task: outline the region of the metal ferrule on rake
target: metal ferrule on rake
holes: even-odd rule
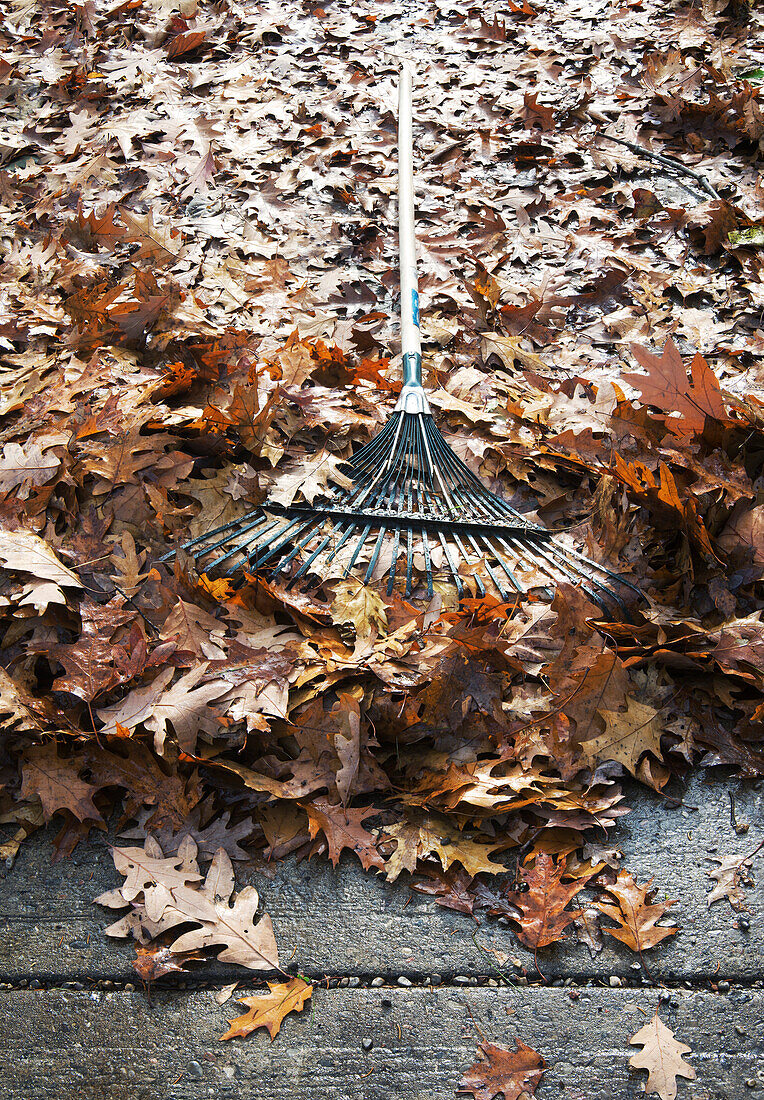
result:
[[[267,502],[253,512],[190,541],[183,546],[206,572],[233,577],[243,569],[286,575],[289,585],[308,577],[357,575],[364,583],[387,576],[387,593],[391,594],[399,576],[406,596],[421,587],[432,597],[436,580],[451,582],[462,596],[469,576],[481,596],[492,585],[504,600],[525,592],[529,573],[533,586],[551,587],[560,579],[579,586],[607,614],[628,613],[614,585],[638,591],[628,581],[563,544],[547,530],[527,520],[482,483],[449,446],[434,421],[422,382],[422,360],[415,244],[412,121],[412,72],[405,63],[400,74],[398,147],[399,165],[398,198],[403,386],[394,411],[378,435],[354,454],[343,470],[351,482],[350,488],[336,488],[313,504],[297,503],[287,507]]]

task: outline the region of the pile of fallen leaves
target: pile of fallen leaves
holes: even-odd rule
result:
[[[764,401],[760,370],[763,269],[756,228],[764,203],[758,177],[764,134],[755,15],[743,2],[549,4],[353,4],[130,1],[112,4],[6,3],[0,34],[2,258],[0,348],[0,612],[3,632],[0,808],[6,860],[36,827],[55,819],[58,857],[109,822],[128,847],[114,856],[128,880],[106,903],[128,910],[111,930],[138,939],[143,968],[212,952],[261,970],[278,962],[272,930],[245,889],[232,904],[232,861],[351,856],[391,881],[407,872],[416,888],[463,913],[505,917],[536,953],[577,929],[589,941],[595,918],[639,956],[676,930],[657,923],[665,911],[592,833],[625,814],[624,775],[672,795],[672,779],[697,764],[732,764],[745,776],[764,774],[764,495]],[[395,328],[395,51],[418,60],[415,117],[425,374],[438,420],[455,451],[494,490],[642,588],[628,621],[610,622],[573,587],[510,605],[437,586],[434,600],[404,600],[335,576],[308,593],[247,575],[239,587],[199,574],[186,554],[159,565],[167,550],[272,498],[313,500],[334,468],[383,424],[401,387]],[[740,866],[720,867],[714,894],[740,904]],[[584,920],[575,906],[584,886],[595,893]]]

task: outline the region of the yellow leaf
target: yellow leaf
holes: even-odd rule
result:
[[[241,998],[237,1002],[248,1007],[248,1011],[230,1022],[229,1030],[220,1037],[221,1041],[237,1037],[243,1037],[260,1028],[267,1028],[272,1041],[278,1033],[283,1020],[289,1013],[302,1011],[306,1002],[312,995],[313,986],[298,976],[285,983],[268,983],[270,994]]]

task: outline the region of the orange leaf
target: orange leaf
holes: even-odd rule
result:
[[[237,1002],[248,1007],[248,1011],[230,1022],[229,1030],[220,1037],[221,1041],[237,1037],[245,1037],[260,1028],[267,1028],[272,1041],[278,1033],[283,1020],[290,1012],[301,1012],[311,995],[314,987],[298,976],[285,983],[268,983],[270,994],[242,998]]]

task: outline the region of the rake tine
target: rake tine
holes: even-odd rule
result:
[[[214,529],[183,543],[180,547],[170,551],[158,559],[158,562],[163,563],[176,554],[178,549],[185,551],[189,550],[218,535],[237,529],[237,533],[243,533],[259,525],[266,517],[262,509],[258,509],[246,514],[238,519],[230,521]],[[205,553],[215,549],[227,541],[225,537],[214,546],[206,548]],[[257,515],[258,519],[249,524],[250,517]],[[240,529],[241,523],[249,525]]]
[[[582,589],[590,599],[602,609],[605,614],[609,614],[609,609],[597,592],[592,588],[587,578],[581,574],[577,575],[562,563],[558,563],[548,556],[542,548],[537,546],[528,557],[554,582],[557,576],[561,574],[564,578]],[[604,590],[610,595],[609,590]],[[614,600],[618,598],[613,595]]]
[[[498,552],[488,536],[481,536],[485,544],[493,555],[517,593],[522,593],[523,589],[513,572],[506,563],[504,555]]]
[[[351,522],[341,539],[333,548],[331,552],[327,555],[326,564],[330,563],[352,535],[359,525],[355,522]],[[342,525],[337,525],[340,530]]]
[[[439,529],[438,534],[439,540],[443,549],[456,586],[458,595],[461,597],[463,593],[463,583],[456,566],[453,561],[450,550],[442,532]]]
[[[404,595],[407,597],[411,595],[411,587],[413,563],[413,534],[412,527],[409,525],[407,529],[407,555],[406,578],[406,583]]]
[[[619,584],[628,588],[638,596],[642,596],[640,589],[626,578],[601,564],[579,553],[571,548],[561,546],[559,543],[555,542],[555,551],[564,557],[576,559],[581,562],[595,569]]]
[[[350,561],[343,574],[343,577],[347,577],[352,569],[365,541],[372,524],[368,523],[362,531],[357,544]]]
[[[627,614],[625,606],[616,593],[599,582],[596,578],[586,574],[583,570],[572,563],[567,563],[559,553],[559,548],[555,546],[555,551],[558,555],[557,560],[540,547],[537,551],[549,564],[551,569],[561,572],[580,586],[607,615],[611,611],[594,589],[599,589],[604,595],[611,599]]]
[[[387,597],[391,596],[393,591],[397,568],[397,563],[400,541],[400,528],[396,526],[394,537],[393,557],[389,573],[387,588]]]
[[[490,563],[487,558],[485,564],[490,576],[502,599],[506,602],[510,595],[494,572]],[[469,534],[468,539],[477,554],[479,558],[485,556],[478,545],[474,535]]]
[[[429,545],[426,529],[422,526],[421,531],[421,536],[423,547],[426,568],[427,584],[428,598],[432,598],[434,594],[432,567]]]
[[[458,534],[456,531],[453,535],[454,541],[462,557],[467,565],[472,565],[472,561],[468,555]],[[481,577],[477,574],[473,574],[480,595],[483,596],[486,594],[486,589]]]
[[[239,540],[233,547],[224,554],[216,558],[211,562],[207,571],[218,569],[223,563],[238,553],[247,554],[247,548],[253,541],[260,542],[261,538],[271,530],[283,523],[284,516],[271,522],[259,536]],[[210,547],[205,547],[198,557],[202,557],[218,549],[229,541],[229,536]],[[241,534],[246,534],[251,528],[247,527]]]
[[[307,519],[298,518],[293,521],[265,544],[261,546],[257,553],[250,556],[250,567],[253,571],[260,568],[271,558],[280,552],[282,548],[295,538],[299,537],[306,528],[315,522],[312,516]],[[293,534],[287,534],[295,527],[299,529]],[[272,545],[276,539],[281,540]]]
[[[375,567],[378,560],[382,545],[383,540],[387,529],[385,525],[381,525],[372,556],[367,569],[364,579],[364,583],[368,584],[372,576]]]

